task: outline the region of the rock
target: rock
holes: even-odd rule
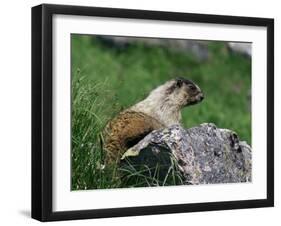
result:
[[[228,45],[229,49],[234,52],[239,53],[248,57],[251,58],[252,52],[252,44],[250,43],[241,43],[233,42],[229,42]]]
[[[152,132],[137,144],[128,150],[122,157],[123,160],[128,159],[136,164],[144,164],[151,168],[154,165],[159,164],[167,167],[162,167],[162,173],[166,174],[169,167],[172,163],[171,158],[174,159],[178,167],[182,174],[184,184],[204,184],[227,183],[251,182],[251,148],[246,142],[240,141],[236,133],[227,129],[219,129],[214,124],[206,123],[189,129],[185,129],[178,125],[174,125],[168,128]]]
[[[99,36],[99,38],[103,43],[108,45],[110,46],[114,46],[120,49],[126,48],[128,46],[132,44],[138,43],[142,43],[148,46],[162,46],[175,51],[180,52],[188,52],[192,54],[196,59],[200,61],[204,61],[208,59],[209,57],[208,47],[207,46],[208,42],[206,41],[184,40],[183,38],[182,40],[178,39],[170,39],[148,38],[126,37],[110,36]]]

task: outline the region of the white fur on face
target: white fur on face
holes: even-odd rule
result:
[[[173,85],[175,81],[171,80],[158,87],[152,91],[147,98],[140,102],[130,108],[130,110],[142,112],[156,119],[165,126],[169,126],[175,124],[179,124],[181,119],[181,113],[180,111],[182,106],[181,100],[179,98],[180,90],[176,90],[169,95],[167,95],[167,89]]]

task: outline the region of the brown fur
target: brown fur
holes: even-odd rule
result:
[[[122,155],[127,149],[135,144],[144,137],[152,131],[158,129],[165,127],[155,119],[143,113],[128,110],[121,113],[115,118],[111,121],[110,121],[105,130],[105,145],[104,147],[107,152],[106,155],[106,163],[118,162]]]

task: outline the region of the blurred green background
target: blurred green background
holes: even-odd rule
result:
[[[107,121],[122,110],[145,98],[150,91],[167,80],[180,76],[193,80],[204,92],[205,98],[202,103],[183,109],[182,114],[182,125],[187,128],[206,122],[211,122],[222,128],[226,128],[236,131],[241,140],[245,140],[251,145],[251,119],[249,95],[251,88],[251,59],[240,54],[230,51],[225,42],[210,41],[204,43],[200,42],[209,56],[201,59],[191,51],[180,51],[160,45],[152,45],[139,41],[119,45],[96,36],[80,35],[72,34],[71,39],[72,81],[72,190],[100,188],[111,188],[125,186],[113,176],[102,169],[102,162],[103,154],[99,140],[100,134]]]

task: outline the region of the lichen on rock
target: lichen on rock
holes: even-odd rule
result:
[[[168,170],[171,157],[175,159],[179,169],[181,172],[184,180],[184,184],[205,184],[228,183],[251,182],[251,148],[245,141],[240,141],[237,134],[230,130],[217,128],[213,123],[206,123],[189,129],[185,129],[178,125],[174,125],[168,128],[154,131],[149,134],[137,144],[125,152],[122,159],[129,159],[138,164],[145,164],[151,166],[158,164],[163,165],[163,171]]]

